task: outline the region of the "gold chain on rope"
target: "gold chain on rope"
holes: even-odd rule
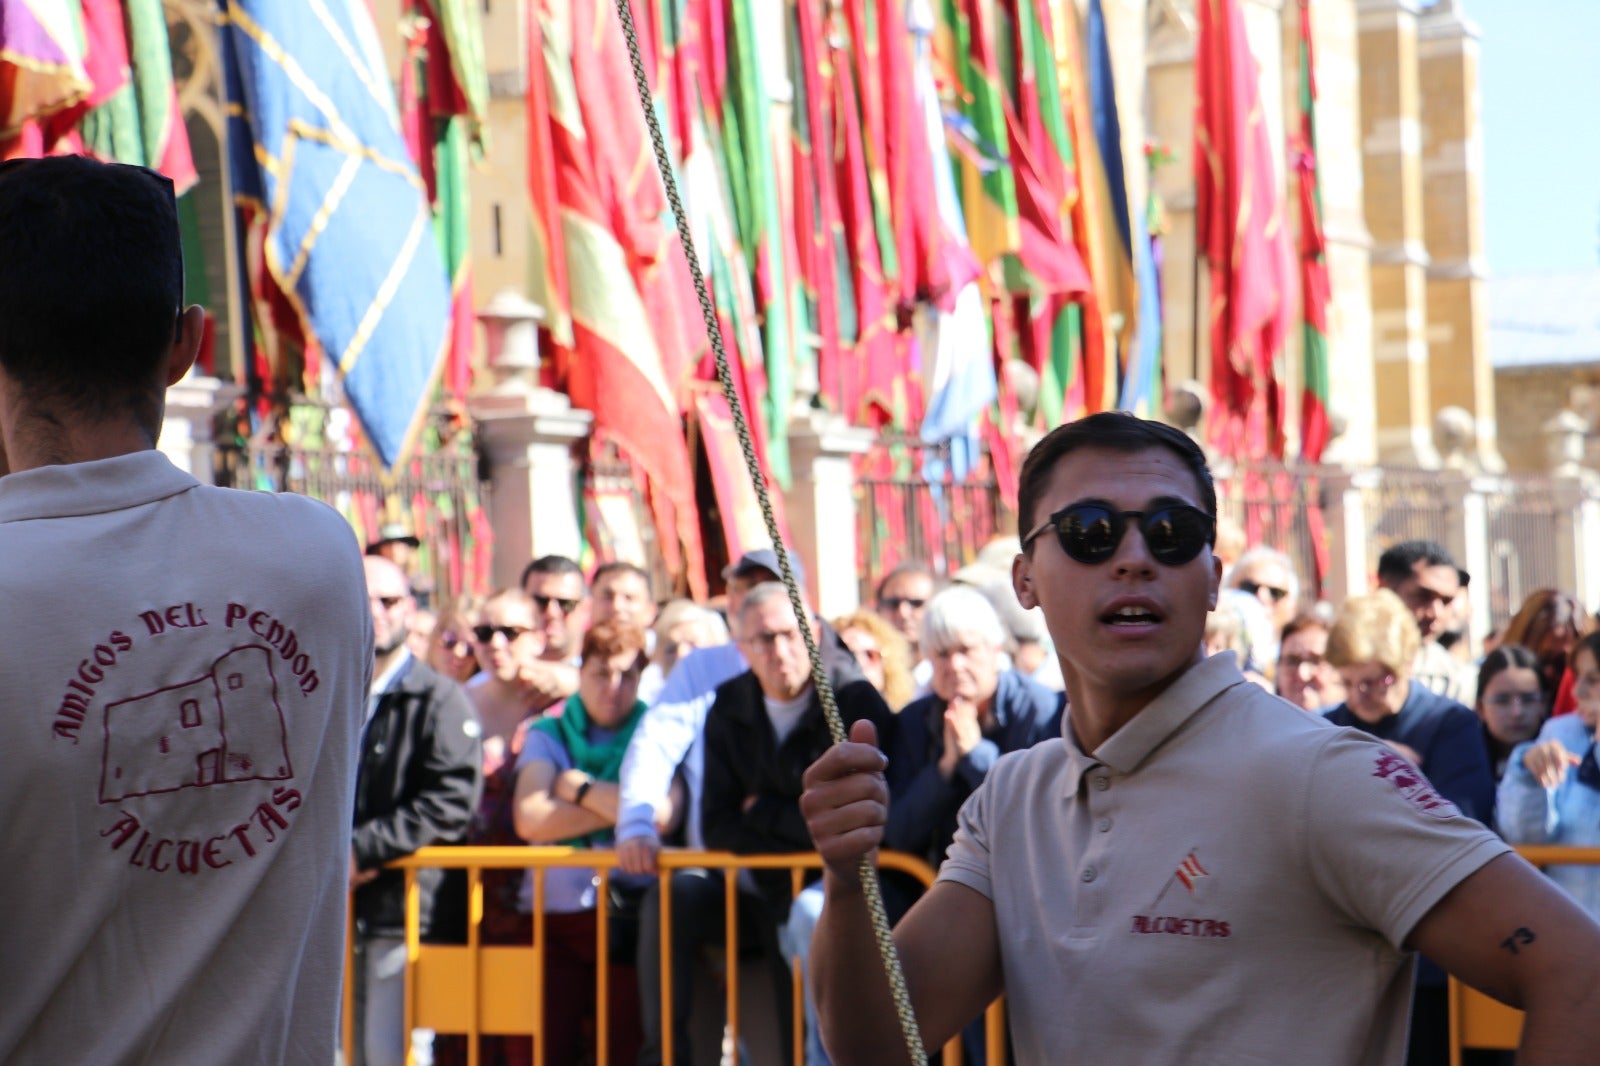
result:
[[[844,742],[848,736],[822,663],[817,643],[783,544],[727,357],[716,312],[707,289],[654,106],[642,60],[629,0],[614,0],[626,40],[639,100],[649,129],[656,161],[674,216],[679,238],[686,255],[714,356],[719,381],[733,417],[736,434],[773,544],[792,606],[809,655],[812,675],[834,743]],[[860,861],[860,876],[872,920],[874,934],[889,982],[911,1061],[919,1066],[927,1061],[915,1015],[888,921],[872,859],[865,855]]]

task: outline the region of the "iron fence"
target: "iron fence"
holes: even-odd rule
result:
[[[374,541],[385,524],[404,525],[420,542],[412,569],[413,585],[422,604],[435,606],[486,593],[491,577],[491,535],[486,510],[488,486],[482,475],[480,455],[472,431],[452,418],[448,412],[439,412],[430,422],[414,455],[391,475],[369,451],[339,439],[331,429],[344,416],[336,410],[309,403],[295,403],[267,434],[219,442],[215,452],[215,479],[218,485],[243,489],[298,493],[327,502],[347,518],[362,544]]]
[[[1508,622],[1531,592],[1541,588],[1561,587],[1559,535],[1564,506],[1558,496],[1555,482],[1546,477],[1503,478],[1486,494],[1488,583],[1491,626],[1498,629]]]
[[[948,574],[971,561],[986,543],[1004,531],[999,488],[987,448],[965,457],[948,443],[928,444],[916,437],[885,433],[857,463],[856,496],[862,601],[869,602],[880,578],[901,561],[923,561],[938,574]]]
[[[1460,485],[1443,478],[1439,471],[1398,468],[1384,468],[1376,484],[1364,490],[1364,505],[1368,518],[1367,560],[1369,574],[1375,574],[1380,555],[1394,545],[1409,540],[1430,540],[1448,547],[1453,542],[1452,529],[1459,526],[1461,503]]]
[[[1296,574],[1301,577],[1306,602],[1321,597],[1328,573],[1328,542],[1324,519],[1327,503],[1324,486],[1330,470],[1320,467],[1266,463],[1260,464],[1220,465],[1215,474],[1219,524],[1234,526],[1243,536],[1246,546],[1267,545],[1286,553],[1293,561]]]

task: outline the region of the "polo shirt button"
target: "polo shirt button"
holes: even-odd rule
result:
[[[1112,825],[1112,819],[1108,817],[1103,817],[1098,821],[1097,826],[1098,830],[1103,833],[1109,831]]]
[[[1091,866],[1086,868],[1082,871],[1081,878],[1085,883],[1093,882],[1097,876],[1097,872],[1095,868]]]
[[[1108,789],[1110,784],[1108,776],[1101,775],[1094,778],[1094,788],[1099,791],[1104,791]]]

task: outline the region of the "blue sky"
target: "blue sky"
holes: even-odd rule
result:
[[[1465,0],[1464,11],[1482,30],[1480,71],[1486,168],[1484,180],[1487,252],[1491,273],[1497,276],[1600,267],[1600,70],[1600,3],[1595,0]]]

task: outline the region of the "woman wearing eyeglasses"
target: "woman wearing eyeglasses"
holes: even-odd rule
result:
[[[1326,659],[1335,667],[1345,687],[1345,701],[1324,714],[1334,724],[1356,728],[1383,741],[1414,762],[1437,792],[1471,817],[1490,825],[1494,793],[1493,775],[1480,737],[1478,718],[1470,709],[1411,680],[1410,669],[1422,640],[1411,611],[1392,591],[1382,590],[1347,600],[1336,616],[1327,641]]]
[[[1479,822],[1492,826],[1495,784],[1477,716],[1467,707],[1411,680],[1411,668],[1421,644],[1421,634],[1411,611],[1395,593],[1384,589],[1348,600],[1338,612],[1328,636],[1326,659],[1338,672],[1345,688],[1345,701],[1324,714],[1331,722],[1370,734],[1392,747],[1419,769],[1433,791]],[[1418,965],[1411,1021],[1408,1062],[1448,1062],[1449,1034],[1446,974],[1435,962],[1423,957]]]
[[[1517,745],[1533,739],[1548,715],[1548,708],[1541,687],[1538,657],[1527,648],[1516,644],[1500,646],[1486,656],[1478,672],[1475,709],[1482,723],[1484,739],[1496,781],[1501,780],[1512,752]]]

